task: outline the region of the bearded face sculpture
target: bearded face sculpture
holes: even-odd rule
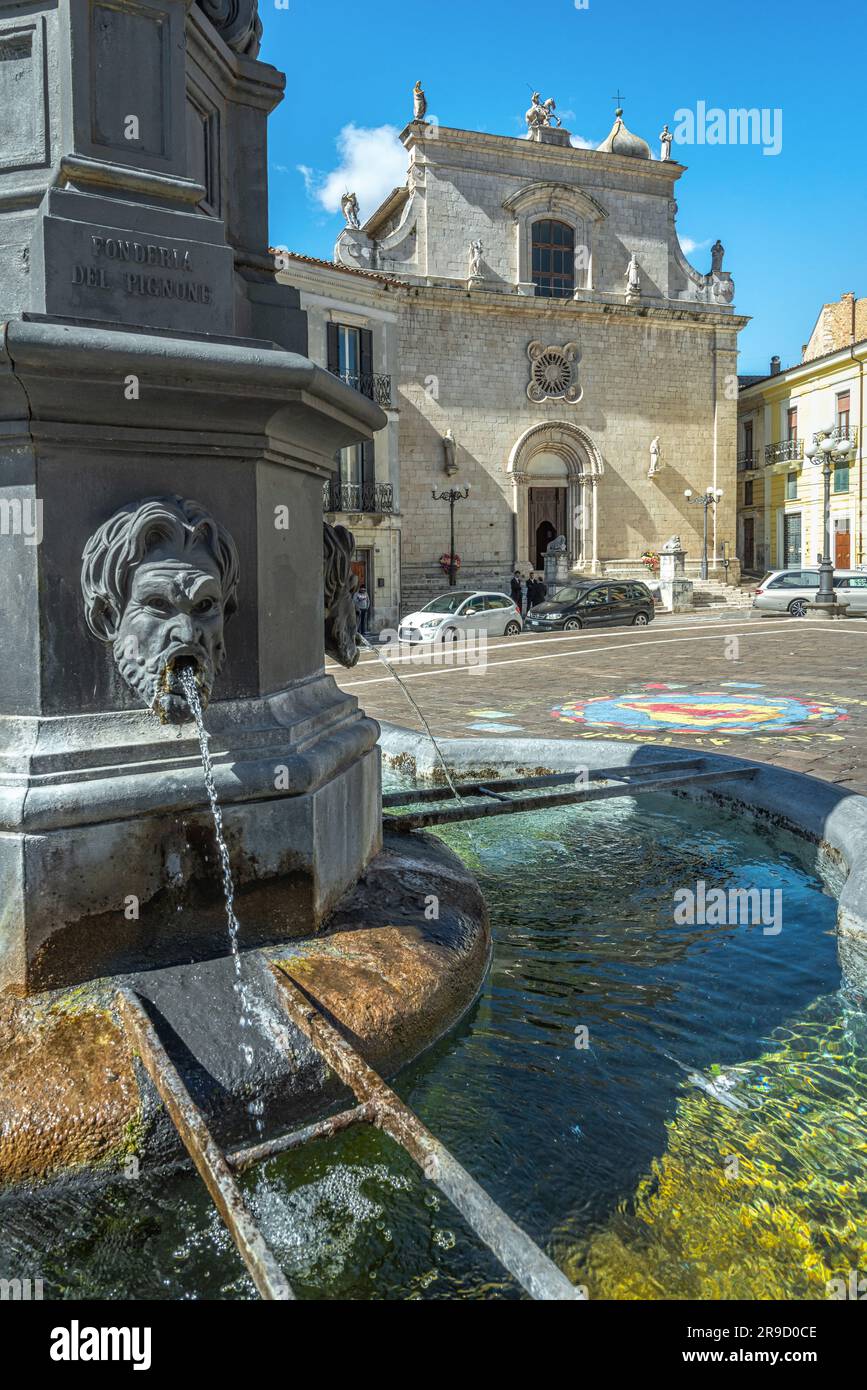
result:
[[[193,718],[180,677],[185,668],[194,674],[202,707],[206,707],[225,658],[224,623],[237,608],[238,558],[233,539],[198,502],[175,496],[147,499],[119,510],[91,537],[84,549],[81,581],[88,627],[99,640],[112,644],[115,662],[124,680],[163,722],[183,723]]]
[[[346,667],[353,667],[360,657],[357,639],[357,616],[354,603],[354,594],[359,583],[350,565],[355,549],[354,535],[344,526],[332,526],[326,522],[323,527],[324,588],[325,616],[324,645],[326,653]]]

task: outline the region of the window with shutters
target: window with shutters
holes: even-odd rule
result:
[[[327,341],[327,369],[370,399],[375,399],[376,384],[373,369],[373,336],[371,330],[339,323],[328,323],[326,327]]]
[[[793,442],[797,441],[798,437],[798,410],[796,405],[788,408],[786,413],[787,433],[787,440]]]

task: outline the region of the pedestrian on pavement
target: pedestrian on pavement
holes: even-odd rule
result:
[[[535,576],[531,575],[528,581],[527,590],[527,599],[528,611],[539,602],[538,593],[538,583]]]
[[[520,611],[521,604],[521,586],[519,572],[516,570],[513,574],[510,583],[511,598]]]
[[[360,635],[365,636],[367,628],[368,614],[370,607],[370,598],[365,585],[361,582],[354,596],[354,602],[356,614],[357,629]]]

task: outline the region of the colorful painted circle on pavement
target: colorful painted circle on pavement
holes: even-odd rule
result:
[[[636,732],[649,731],[697,734],[715,732],[754,734],[780,732],[796,726],[841,722],[849,718],[847,710],[812,698],[761,693],[761,686],[755,683],[727,682],[724,688],[689,690],[682,685],[673,686],[663,683],[649,683],[626,693],[572,701],[551,709],[552,718],[596,728],[608,727]]]

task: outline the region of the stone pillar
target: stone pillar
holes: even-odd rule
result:
[[[10,514],[39,518],[39,526],[0,537],[0,583],[6,657],[0,675],[0,990],[24,993],[128,969],[217,954],[226,949],[225,913],[197,742],[191,723],[161,724],[127,675],[131,658],[110,636],[130,607],[133,576],[165,541],[151,532],[112,569],[118,612],[100,597],[95,634],[82,590],[82,553],[109,519],[154,497],[196,502],[214,524],[206,542],[176,541],[181,574],[225,531],[238,555],[237,611],[225,620],[225,657],[206,716],[233,871],[240,892],[274,892],[241,912],[243,946],[311,931],[362,871],[381,841],[377,728],[323,671],[322,483],[333,475],[334,451],[385,426],[379,408],[292,349],[307,343],[296,292],[277,285],[266,252],[265,118],[282,93],[282,75],[255,60],[255,2],[238,0],[221,31],[185,0],[47,0],[27,7],[0,3],[0,90],[7,128],[19,131],[14,157],[0,165],[0,307],[0,500]],[[150,642],[163,619],[149,618]]]
[[[660,596],[664,605],[672,612],[689,611],[693,606],[693,583],[685,578],[685,564],[686,554],[678,536],[672,536],[660,550],[660,572],[659,576]]]

